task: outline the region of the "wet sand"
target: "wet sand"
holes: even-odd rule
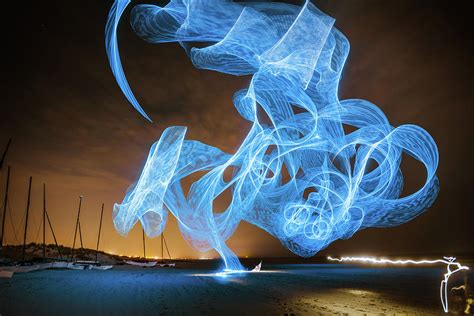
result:
[[[198,268],[184,264],[178,264],[178,268],[137,268],[129,266],[117,266],[108,271],[47,270],[15,275],[10,279],[0,279],[0,315],[129,315],[166,315],[213,314],[236,315],[280,315],[373,314],[443,314],[439,296],[439,284],[445,270],[443,266],[424,268],[380,268],[335,264],[276,264],[268,265],[264,263],[262,272],[216,277],[212,268]],[[459,285],[462,280],[462,274],[452,277],[450,286]]]

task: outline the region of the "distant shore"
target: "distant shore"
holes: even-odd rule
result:
[[[26,245],[25,254],[25,261],[60,260],[71,260],[72,253],[75,260],[90,260],[95,261],[96,257],[96,250],[88,248],[76,248],[73,252],[71,247],[59,245],[59,252],[55,244],[50,244],[46,245],[45,250],[46,255],[43,259],[43,244],[31,243]],[[99,251],[97,257],[97,261],[106,264],[118,265],[123,264],[126,260],[147,261],[157,261],[192,262],[197,266],[209,267],[220,264],[221,258],[208,258],[204,259],[190,258],[181,258],[163,259],[154,257],[152,258],[119,255],[107,253],[103,251]],[[292,257],[283,257],[261,258],[257,257],[251,258],[239,258],[244,266],[253,266],[262,261],[269,264],[303,264],[328,263],[326,256],[318,255],[310,258]],[[406,254],[395,254],[380,256],[395,259],[403,258],[420,259],[432,259],[441,258],[444,256],[455,256],[459,261],[467,263],[474,263],[474,253],[442,254],[433,253],[413,254],[408,253]],[[0,264],[22,261],[22,257],[23,245],[7,245],[0,249]],[[357,254],[347,254],[351,256]]]

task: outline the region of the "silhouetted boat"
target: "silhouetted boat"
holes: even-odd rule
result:
[[[165,262],[164,257],[164,247],[166,247],[167,252],[170,260],[171,260],[171,256],[168,248],[166,242],[164,235],[164,232],[162,232],[161,237],[161,262],[153,261],[148,261],[146,258],[146,254],[145,235],[144,230],[142,229],[143,251],[143,257],[146,259],[141,260],[129,260],[125,261],[126,264],[135,266],[146,267],[153,267],[157,266],[162,267],[175,267],[176,265],[175,263],[169,262]]]
[[[158,264],[157,263],[156,261],[142,261],[144,262],[128,260],[124,262],[129,265],[143,267],[154,267]]]

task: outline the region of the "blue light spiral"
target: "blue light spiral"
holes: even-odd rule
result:
[[[166,223],[168,210],[175,216],[184,238],[200,251],[216,250],[224,260],[226,270],[242,270],[239,259],[225,243],[242,220],[257,226],[275,236],[294,253],[305,257],[312,256],[335,240],[350,237],[358,230],[368,227],[384,227],[395,226],[409,221],[431,206],[440,190],[435,172],[438,164],[438,152],[434,140],[423,128],[413,125],[392,126],[379,108],[368,101],[358,99],[338,100],[338,86],[344,64],[349,52],[349,43],[345,36],[333,26],[334,19],[326,15],[308,1],[302,7],[288,4],[255,2],[245,3],[211,0],[172,0],[164,7],[152,5],[136,5],[131,12],[131,25],[138,36],[151,43],[178,42],[185,50],[195,67],[236,75],[253,75],[249,87],[235,93],[233,102],[240,115],[253,124],[236,153],[230,154],[198,141],[185,140],[186,127],[173,126],[166,129],[157,143],[152,146],[142,174],[121,203],[114,206],[114,225],[121,234],[127,234],[139,220],[149,237],[160,236]],[[106,48],[112,70],[122,91],[134,107],[149,120],[130,89],[121,66],[117,40],[117,25],[130,0],[116,0],[110,12],[106,30]],[[403,178],[400,166],[403,151],[421,162],[426,167],[426,182],[417,192],[401,197]],[[213,208],[213,201],[226,190],[232,190],[232,199],[227,209],[218,211]],[[188,193],[183,191],[180,181],[191,174],[203,170],[208,172],[192,185]],[[230,181],[223,180],[226,169],[234,170]],[[192,47],[193,42],[208,42],[209,46],[202,48]],[[260,111],[265,111],[268,121],[261,119]],[[353,128],[351,132],[345,132],[344,126]]]

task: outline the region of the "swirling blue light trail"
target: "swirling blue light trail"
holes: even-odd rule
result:
[[[186,128],[174,126],[165,130],[158,142],[153,145],[142,173],[137,182],[126,195],[122,204],[114,206],[114,224],[119,233],[126,234],[139,220],[150,237],[158,236],[164,230],[168,210],[177,218],[182,235],[197,249],[203,251],[214,249],[222,256],[227,270],[242,270],[239,260],[225,243],[242,220],[258,226],[276,237],[295,254],[308,258],[338,239],[351,237],[356,231],[368,227],[386,227],[399,225],[412,219],[432,205],[439,190],[437,177],[438,153],[435,142],[426,131],[415,125],[392,126],[379,108],[368,101],[358,99],[338,100],[338,89],[341,73],[349,51],[349,43],[345,36],[333,26],[334,21],[308,1],[301,7],[282,3],[239,3],[213,0],[172,0],[164,7],[152,5],[136,5],[131,12],[131,26],[138,36],[151,43],[179,42],[196,67],[236,75],[253,75],[249,87],[235,93],[233,102],[240,115],[253,124],[237,152],[230,154],[198,141],[185,140]],[[117,41],[117,25],[130,0],[116,0],[110,12],[106,30],[106,46],[112,70],[122,91],[137,110],[148,118],[131,91],[121,66]],[[403,151],[422,163],[426,169],[426,182],[417,192],[401,197],[403,179],[400,167]],[[232,199],[227,209],[216,211],[213,206],[214,200],[226,190],[232,190]],[[208,172],[192,185],[189,192],[184,193],[180,181],[191,174],[203,170]],[[223,180],[226,169],[234,170],[230,181]],[[200,48],[191,46],[194,42],[209,43],[208,47]],[[344,126],[351,126],[354,131],[346,132]],[[268,118],[268,122],[261,117],[262,110]]]

